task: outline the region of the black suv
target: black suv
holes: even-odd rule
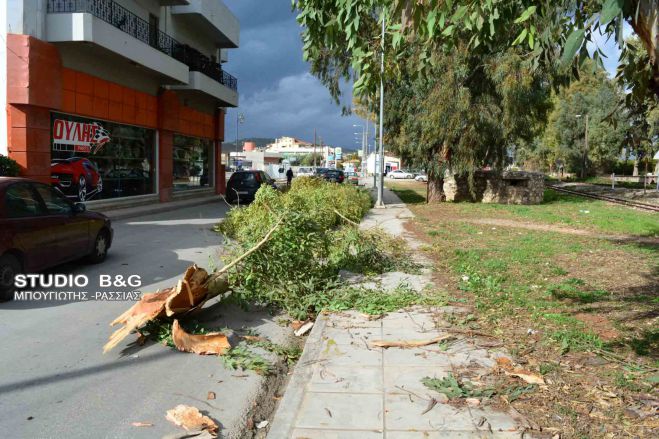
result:
[[[253,201],[256,193],[263,184],[269,185],[276,189],[277,187],[274,180],[263,171],[239,171],[232,174],[227,184],[226,193],[226,198],[228,202],[233,203],[245,204]]]

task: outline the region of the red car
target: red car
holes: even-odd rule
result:
[[[79,157],[74,157],[66,159],[53,159],[51,163],[51,182],[67,196],[76,198],[79,201],[83,202],[102,192],[103,187],[102,178],[96,165],[88,159]]]
[[[114,238],[110,220],[100,213],[87,212],[84,204],[72,202],[58,190],[49,185],[22,178],[0,177],[0,301],[10,300],[13,296],[15,274],[35,272],[87,256],[91,262],[100,262],[104,260]]]

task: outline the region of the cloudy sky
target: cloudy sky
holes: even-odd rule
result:
[[[240,126],[239,137],[269,137],[292,136],[312,141],[315,128],[326,144],[354,149],[356,145],[354,133],[361,131],[354,124],[363,125],[364,121],[354,116],[346,117],[341,115],[341,108],[332,101],[326,88],[309,73],[309,65],[303,61],[299,27],[292,12],[290,0],[224,0],[227,5],[239,19],[241,25],[240,48],[229,51],[229,61],[224,68],[239,79],[240,108],[229,110],[226,122],[226,141],[236,141],[236,116],[238,112],[244,114],[245,122]],[[618,58],[618,51],[613,41],[607,41],[602,37],[594,40],[608,56],[604,63],[610,75],[614,76]],[[346,90],[346,98],[349,102],[352,90]],[[625,36],[631,32],[628,26],[625,30]]]
[[[300,38],[300,28],[291,9],[291,0],[224,0],[226,4],[239,19],[241,27],[240,48],[229,51],[229,62],[224,65],[226,71],[237,77],[239,82],[240,108],[229,110],[226,121],[226,141],[236,141],[236,111],[245,114],[245,122],[240,126],[239,137],[269,137],[292,136],[312,141],[315,128],[324,143],[353,149],[356,145],[354,133],[361,131],[352,125],[365,123],[355,116],[346,117],[341,115],[341,107],[333,102],[327,89],[309,73],[309,65],[302,60],[302,44]],[[347,89],[348,103],[352,92]]]

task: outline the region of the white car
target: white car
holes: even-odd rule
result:
[[[391,171],[388,175],[389,178],[394,179],[410,179],[414,178],[414,175],[410,173],[399,170],[394,170],[396,171]]]
[[[417,181],[422,182],[428,182],[428,179],[427,174],[423,173],[419,174],[415,177],[416,182]]]
[[[297,172],[297,176],[300,177],[304,176],[311,177],[315,175],[315,171],[313,167],[300,167]]]

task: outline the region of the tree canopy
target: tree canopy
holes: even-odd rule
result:
[[[632,97],[643,97],[650,93],[659,97],[659,6],[656,0],[555,0],[542,2],[525,0],[293,0],[293,6],[299,11],[298,20],[303,27],[304,55],[311,63],[313,72],[328,86],[333,96],[338,97],[340,79],[355,79],[354,89],[357,94],[373,93],[379,83],[380,21],[385,18],[387,25],[387,40],[385,46],[389,55],[399,59],[404,56],[410,43],[423,49],[417,60],[417,70],[422,73],[432,69],[439,53],[453,50],[455,46],[464,45],[473,54],[500,53],[514,46],[523,52],[525,61],[533,69],[543,67],[550,70],[571,66],[573,75],[578,77],[579,67],[588,57],[600,64],[603,54],[599,48],[590,54],[585,43],[594,41],[597,33],[601,32],[604,38],[615,38],[624,53],[621,80],[636,91]],[[630,52],[623,38],[624,23],[629,24],[641,41],[646,58],[646,65],[628,62]]]

